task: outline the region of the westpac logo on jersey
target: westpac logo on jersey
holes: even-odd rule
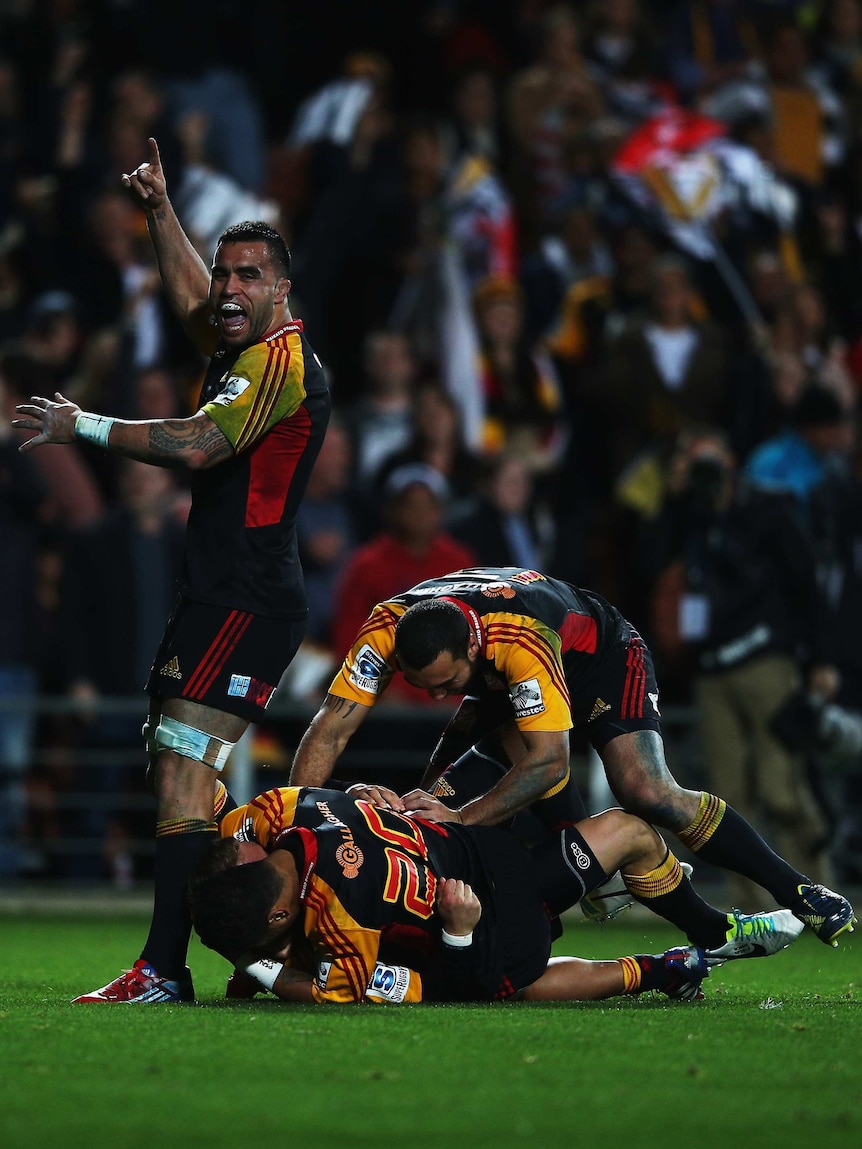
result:
[[[325,990],[327,985],[328,980],[333,963],[329,961],[321,960],[318,965],[316,980],[320,988]]]
[[[545,711],[545,705],[540,685],[537,679],[534,678],[514,685],[510,691],[510,696],[514,710],[515,719],[531,716]]]
[[[360,689],[375,694],[379,691],[381,678],[387,668],[385,662],[378,653],[365,643],[359,650],[350,668],[350,681]]]

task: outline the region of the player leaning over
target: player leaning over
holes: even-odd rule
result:
[[[478,567],[427,581],[375,607],[355,641],[297,751],[290,779],[296,785],[324,785],[341,753],[397,671],[436,699],[466,696],[435,750],[423,784],[434,787],[433,795],[417,790],[403,797],[375,788],[371,797],[428,819],[476,825],[497,825],[528,805],[550,826],[578,820],[585,813],[569,774],[569,729],[584,728],[602,759],[612,791],[625,809],[676,834],[682,843],[706,862],[741,873],[758,883],[830,945],[856,921],[847,899],[809,880],[774,853],[753,828],[718,796],[682,788],[671,775],[665,761],[656,683],[650,651],[621,613],[599,596],[529,569]],[[524,747],[482,794],[466,791],[454,758],[490,731],[514,719]],[[714,948],[717,955],[755,948],[767,954],[783,947],[790,913],[766,915],[731,915],[725,945]]]
[[[250,721],[259,719],[302,638],[307,607],[295,535],[295,515],[326,430],[331,404],[320,364],[289,309],[290,255],[280,234],[262,222],[237,224],[222,233],[209,272],[181,228],[169,200],[156,142],[150,139],[150,160],[122,179],[133,198],[144,209],[165,290],[185,330],[210,360],[196,414],[184,419],[128,421],[86,413],[60,395],[20,405],[15,426],[37,432],[21,449],[84,439],[116,453],[157,465],[190,469],[192,494],[181,596],[162,639],[146,686],[150,699],[146,736],[158,806],[154,908],[150,934],[134,967],[103,988],[75,999],[79,1002],[149,1002],[192,1000],[194,995],[185,960],[191,925],[185,902],[188,878],[217,829],[212,819],[215,777]],[[110,619],[93,620],[90,625],[111,626]]]

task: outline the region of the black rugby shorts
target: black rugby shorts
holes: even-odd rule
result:
[[[255,722],[261,721],[279,680],[296,653],[305,631],[305,620],[288,620],[257,616],[247,612],[181,599],[170,618],[151,669],[146,688],[148,695],[157,699],[181,698]]]
[[[618,735],[643,729],[661,731],[658,690],[653,661],[649,649],[633,628],[628,628],[628,632],[622,639],[611,642],[587,671],[568,681],[572,716],[575,728],[585,729],[592,745],[597,751]]]

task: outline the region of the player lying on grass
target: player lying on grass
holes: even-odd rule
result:
[[[333,790],[290,787],[267,792],[222,819],[222,840],[211,847],[190,891],[193,920],[201,939],[286,1001],[315,1002],[490,1000],[588,1000],[658,988],[672,997],[696,997],[710,964],[741,954],[727,952],[728,917],[701,900],[664,841],[647,823],[620,810],[610,810],[563,829],[555,839],[529,850],[506,830],[418,821]],[[550,961],[552,916],[571,906],[618,868],[633,896],[685,932],[694,945],[657,956],[639,955],[612,962],[588,962],[573,958]],[[771,953],[790,944],[804,926],[785,910],[751,919],[767,938]]]

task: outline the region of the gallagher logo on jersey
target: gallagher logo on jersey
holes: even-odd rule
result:
[[[514,685],[510,691],[510,696],[514,709],[515,719],[527,717],[544,712],[545,708],[542,692],[538,680],[534,678]]]
[[[381,678],[386,670],[386,664],[379,654],[366,644],[360,648],[350,668],[350,680],[358,689],[375,694],[379,691]]]

